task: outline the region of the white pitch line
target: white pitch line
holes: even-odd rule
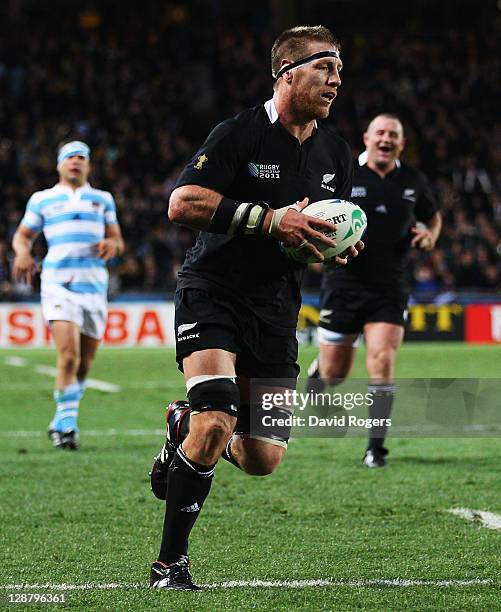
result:
[[[116,393],[121,391],[121,387],[118,385],[97,379],[91,378],[87,378],[86,381],[87,387],[97,389],[105,392]],[[51,366],[42,365],[38,365],[33,368],[35,372],[46,375],[50,376],[55,377],[57,373],[57,369]]]
[[[21,357],[14,356],[10,356],[5,358],[5,363],[12,366],[17,367],[23,367],[27,365],[27,360]]]
[[[482,585],[487,586],[501,586],[501,583],[488,579],[452,580],[386,579],[346,580],[322,579],[310,579],[306,580],[275,581],[267,580],[233,581],[200,585],[207,589],[262,588],[278,588],[299,589],[313,587],[341,587],[368,588],[379,586],[408,588],[413,587],[465,587]],[[144,583],[112,583],[62,584],[51,583],[25,584],[14,584],[0,585],[0,589],[7,590],[31,590],[48,589],[65,591],[76,590],[103,590],[126,589],[145,589],[150,588]]]
[[[121,388],[119,385],[92,378],[87,378],[87,387],[97,389],[104,392],[115,393],[120,392]],[[57,373],[57,369],[55,367],[43,365],[34,365],[32,369],[37,373],[51,377],[55,377]],[[14,356],[9,356],[4,359],[6,364],[16,367],[25,367],[29,366],[29,362],[25,358]]]
[[[501,530],[501,515],[490,512],[465,508],[452,508],[447,511],[461,517],[469,521],[477,522],[484,527],[496,530]]]
[[[104,437],[121,435],[130,436],[154,436],[161,435],[165,436],[165,429],[130,429],[126,430],[110,429],[104,430],[85,430],[84,435],[90,437]],[[19,430],[17,431],[0,431],[0,438],[20,438],[47,437],[47,432],[38,430],[35,431]]]
[[[133,382],[120,385],[121,390],[133,389],[150,390],[167,390],[176,389],[178,390],[183,387],[183,383],[176,384],[172,384],[161,381],[147,381],[143,382]],[[51,389],[51,382],[35,384],[30,382],[29,388],[25,383],[8,383],[0,382],[0,391],[31,391],[34,389]],[[91,381],[95,381],[97,379],[90,379]]]

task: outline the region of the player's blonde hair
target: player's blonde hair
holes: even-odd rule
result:
[[[276,75],[280,68],[283,59],[288,59],[294,62],[306,56],[308,52],[308,44],[314,41],[323,42],[334,46],[340,51],[340,45],[330,30],[321,24],[316,26],[297,26],[286,30],[278,36],[273,45],[271,51],[271,62],[272,74]]]
[[[402,132],[402,136],[405,136],[404,131],[403,124],[399,117],[396,115],[392,113],[382,112],[384,113],[380,113],[372,118],[366,128],[365,133],[367,133],[372,126],[376,119],[381,118],[390,119],[395,121],[399,123]]]

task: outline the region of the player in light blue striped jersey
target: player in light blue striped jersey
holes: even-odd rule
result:
[[[116,214],[115,202],[111,193],[93,188],[88,182],[90,167],[90,148],[80,140],[65,143],[58,151],[57,164],[59,182],[51,188],[33,193],[28,202],[25,214],[13,238],[14,260],[13,275],[16,280],[30,283],[37,268],[31,253],[33,241],[40,232],[44,233],[48,246],[48,252],[43,262],[41,277],[41,300],[44,317],[50,325],[57,352],[57,371],[54,394],[56,412],[47,432],[55,447],[75,449],[79,447],[78,409],[85,387],[85,379],[106,327],[108,274],[105,261],[123,253],[124,245]]]

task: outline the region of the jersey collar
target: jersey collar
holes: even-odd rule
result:
[[[358,157],[358,162],[360,166],[366,165],[368,156],[367,154],[367,150],[364,150]],[[400,168],[401,167],[401,163],[399,159],[395,159],[396,168]]]
[[[54,185],[53,189],[63,193],[67,193],[71,195],[79,193],[81,191],[86,190],[90,188],[90,184],[91,183],[87,182],[81,187],[77,188],[75,191],[68,186],[57,183]]]
[[[276,122],[279,119],[278,114],[273,98],[264,103],[264,107],[268,116],[269,119],[272,124]],[[317,121],[315,119],[315,127],[317,130],[318,126]]]
[[[265,102],[264,107],[265,109],[269,119],[272,124],[276,122],[278,119],[278,115],[274,102],[273,98]]]

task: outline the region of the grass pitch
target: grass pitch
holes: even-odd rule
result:
[[[164,507],[149,491],[148,468],[162,441],[163,407],[168,400],[184,396],[184,386],[170,350],[100,350],[91,376],[122,386],[120,394],[88,389],[81,407],[82,449],[76,453],[51,449],[45,431],[53,412],[51,377],[35,372],[35,365],[54,365],[53,351],[0,351],[0,435],[1,531],[0,598],[7,593],[34,592],[65,593],[66,607],[84,610],[406,610],[501,610],[501,531],[486,529],[447,513],[450,507],[464,507],[501,513],[500,439],[393,439],[389,469],[371,471],[361,466],[364,439],[299,439],[292,441],[285,460],[276,473],[266,478],[250,478],[224,462],[219,463],[211,494],[192,535],[190,551],[195,582],[214,585],[227,581],[325,581],[314,587],[310,582],[209,589],[201,593],[167,593],[148,590],[149,565],[157,555]],[[407,344],[399,355],[399,377],[500,377],[501,348],[449,344]],[[315,349],[304,349],[301,354],[303,369],[313,357]],[[353,375],[364,376],[362,349]],[[33,585],[63,585],[78,587],[58,592],[55,586],[35,589]],[[13,366],[12,356],[24,360]],[[97,588],[113,584],[117,588]]]

